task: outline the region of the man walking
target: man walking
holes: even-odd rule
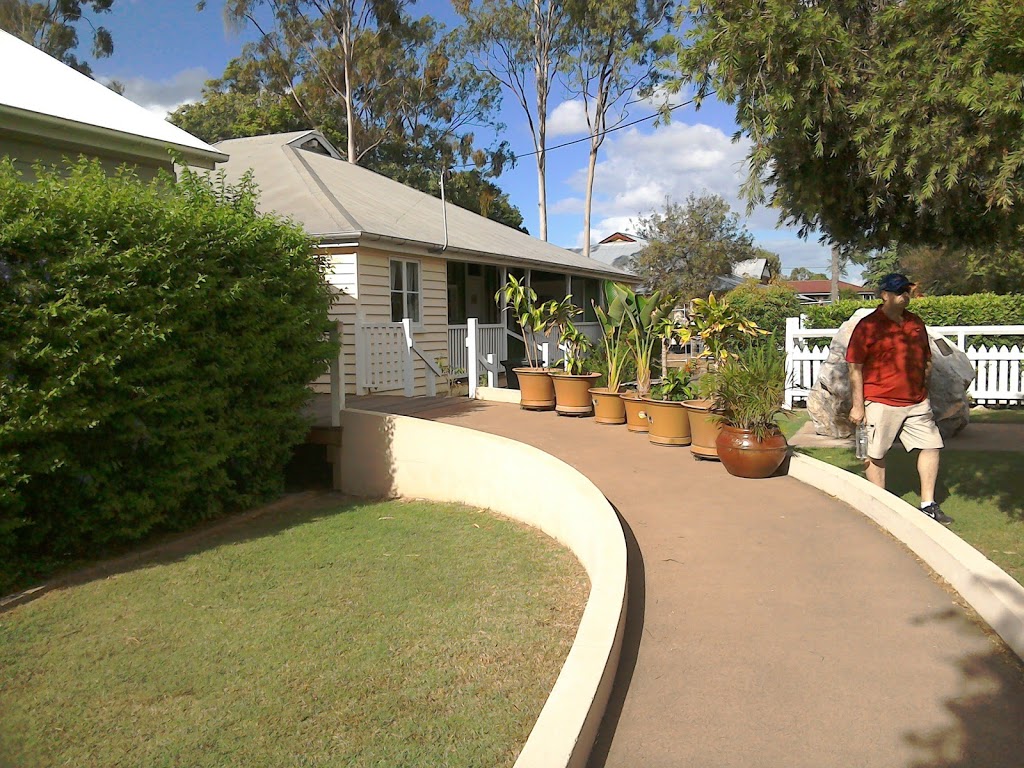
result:
[[[907,310],[913,285],[904,274],[892,273],[880,279],[879,288],[882,303],[875,311],[861,319],[852,333],[846,354],[851,382],[852,402],[850,421],[855,424],[866,423],[868,434],[867,478],[878,487],[885,488],[886,455],[897,436],[907,451],[919,449],[917,466],[921,487],[921,511],[933,519],[947,525],[955,521],[941,510],[934,497],[943,441],[934,420],[928,396],[928,383],[932,362],[926,327],[919,317]]]

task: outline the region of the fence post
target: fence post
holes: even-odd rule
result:
[[[406,317],[402,320],[405,342],[403,351],[404,363],[403,367],[404,371],[404,392],[406,397],[412,397],[414,394],[414,365],[412,349],[413,345],[413,340],[410,319]]]
[[[487,376],[488,386],[495,389],[497,386],[497,372],[496,374],[497,365],[495,359],[495,355],[492,353],[488,353],[486,357],[487,361]]]
[[[543,367],[548,368],[550,365],[550,355],[549,344],[546,340],[540,346],[542,354]]]
[[[785,368],[786,382],[784,400],[784,404],[787,409],[793,409],[794,393],[793,381],[795,369],[794,352],[796,344],[796,332],[802,323],[803,316],[786,318],[785,351]]]
[[[330,330],[330,337],[332,342],[338,345],[336,356],[332,359],[330,369],[331,407],[331,427],[340,427],[340,411],[345,408],[345,386],[343,340],[343,324],[341,320],[337,320]]]
[[[467,372],[469,391],[467,396],[471,399],[476,399],[477,390],[477,386],[479,378],[479,357],[478,318],[467,318],[467,335],[466,339],[467,355]]]

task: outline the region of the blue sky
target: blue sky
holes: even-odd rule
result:
[[[612,133],[605,141],[598,159],[592,226],[595,241],[616,230],[629,231],[637,216],[661,207],[666,195],[676,200],[707,190],[723,195],[740,212],[746,208],[737,196],[744,171],[745,144],[730,141],[735,129],[732,109],[711,101],[697,113],[687,106],[675,111],[671,125],[656,127],[650,121]],[[204,80],[218,76],[252,33],[227,31],[223,25],[220,0],[211,0],[206,11],[196,12],[193,0],[117,0],[112,12],[95,21],[106,25],[113,35],[115,50],[113,57],[93,63],[99,79],[115,78],[127,84],[126,96],[161,115],[185,102],[198,99]],[[581,245],[588,144],[584,142],[548,153],[549,240],[563,246]],[[776,214],[762,207],[745,221],[759,244],[780,254],[786,272],[799,265],[827,273],[828,251],[815,240],[800,240],[793,229],[775,229]],[[523,213],[528,230],[538,233],[536,169],[532,157],[523,157],[514,169],[506,171],[497,181]],[[587,135],[582,107],[567,93],[560,93],[549,123],[549,147]],[[507,126],[503,136],[516,152],[532,151],[532,142],[518,107],[509,96],[501,119]],[[448,0],[424,0],[412,8],[415,15],[430,14],[452,25],[457,21]],[[629,121],[650,113],[649,107],[640,103],[629,108]]]

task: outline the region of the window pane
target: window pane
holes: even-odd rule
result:
[[[407,273],[406,290],[410,292],[419,292],[419,264],[411,262],[406,263]]]
[[[410,320],[415,323],[420,323],[420,297],[418,293],[406,293]]]
[[[399,292],[391,292],[391,318],[392,322],[400,322],[403,318],[403,293]]]
[[[403,291],[403,277],[402,262],[398,261],[391,261],[390,265],[391,279],[391,286],[392,290]]]

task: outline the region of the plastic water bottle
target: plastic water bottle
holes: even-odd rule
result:
[[[855,452],[858,459],[868,459],[868,435],[866,423],[862,422],[856,426],[855,437]]]

